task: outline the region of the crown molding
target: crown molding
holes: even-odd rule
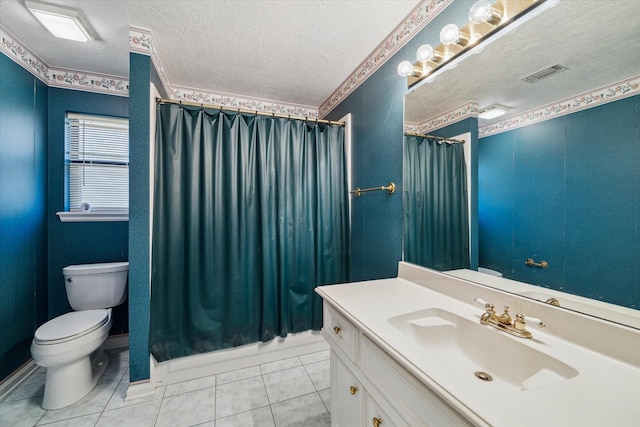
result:
[[[562,116],[640,94],[640,76],[636,76],[631,78],[583,93],[576,96],[552,103],[542,107],[530,110],[524,113],[517,115],[483,126],[479,128],[479,138],[485,137]]]
[[[5,28],[0,25],[0,51],[44,83],[51,87],[56,87],[75,90],[104,93],[119,96],[128,96],[129,80],[122,77],[51,67],[31,51]]]
[[[440,115],[417,124],[408,122],[404,123],[404,132],[423,133],[427,133],[433,131],[471,117],[477,117],[478,113],[478,104],[470,101],[460,106],[446,112]]]
[[[422,0],[413,10],[377,47],[356,69],[324,102],[318,109],[321,117],[325,117],[330,112],[378,69],[442,11],[454,1],[452,0]]]

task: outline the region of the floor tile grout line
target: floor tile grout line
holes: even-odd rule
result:
[[[218,383],[220,374],[213,374],[213,386],[205,387],[190,391],[200,390],[210,388],[215,388],[221,385],[229,384],[260,376],[267,399],[268,404],[254,409],[256,409],[268,406],[271,413],[271,417],[275,425],[277,425],[273,409],[273,405],[316,393],[323,403],[324,408],[330,413],[327,405],[320,395],[320,392],[331,388],[324,388],[320,390],[318,385],[314,382],[308,369],[310,365],[326,361],[324,357],[318,360],[310,359],[305,363],[303,360],[305,356],[325,352],[326,350],[309,352],[302,355],[278,360],[262,364],[253,365],[242,369],[258,368],[260,374],[238,379],[222,384]],[[276,402],[271,402],[266,386],[265,375],[272,374],[295,368],[302,366],[315,391],[286,399]],[[115,376],[112,382],[117,384],[101,410],[88,414],[79,415],[65,419],[68,420],[98,413],[98,417],[94,424],[96,426],[107,410],[106,409],[111,401],[114,397],[119,386],[124,383],[127,373],[126,368],[122,373]],[[295,366],[287,366],[264,374],[261,366],[289,359],[297,359]],[[159,400],[160,405],[154,419],[154,425],[158,423],[161,408],[167,396],[163,395],[166,391],[167,385]],[[142,402],[111,409],[114,411],[121,410],[129,406],[134,406],[145,403],[149,403],[149,401]],[[49,411],[45,410],[34,425],[42,421]],[[216,422],[217,412],[214,406],[214,418],[212,421]],[[16,400],[36,398],[35,396],[21,398]],[[39,373],[35,371],[29,376],[31,377]],[[11,394],[16,393],[15,389]],[[184,380],[187,382],[192,380]],[[233,416],[238,414],[228,415]]]

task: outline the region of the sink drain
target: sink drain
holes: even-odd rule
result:
[[[481,371],[476,371],[474,374],[476,377],[483,381],[484,381],[488,382],[493,380],[493,377],[489,374],[485,372]]]

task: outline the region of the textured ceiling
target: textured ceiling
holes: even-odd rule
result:
[[[116,0],[63,0],[47,2],[82,10],[97,32],[99,40],[85,44],[53,38],[26,10],[21,0],[0,0],[0,24],[50,66],[128,77],[128,27],[132,26],[151,30],[157,47],[163,60],[171,85],[317,107],[326,99],[415,7],[420,0],[319,1],[315,0],[151,0],[120,1]]]
[[[405,121],[418,124],[460,106],[469,101],[477,102],[479,109],[498,103],[511,108],[507,116],[512,116],[636,76],[640,75],[640,0],[561,0],[559,4],[488,46],[480,54],[471,56],[463,61],[454,69],[445,71],[432,82],[424,84],[405,97]],[[570,68],[533,84],[521,81],[522,77],[558,63]],[[503,117],[489,121],[481,120],[480,126],[504,119]]]
[[[128,78],[129,48],[129,20],[128,9],[129,1],[121,0],[100,1],[96,0],[68,0],[43,2],[71,8],[83,11],[84,15],[96,31],[97,39],[89,43],[85,43],[55,38],[41,25],[25,7],[22,0],[0,0],[0,24],[49,66],[67,69],[124,77]]]

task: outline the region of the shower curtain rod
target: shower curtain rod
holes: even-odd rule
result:
[[[465,142],[464,140],[460,140],[448,138],[441,137],[432,135],[415,133],[411,132],[405,132],[405,135],[412,136],[416,136],[420,137],[427,138],[444,141],[448,141],[450,142],[464,144]]]
[[[216,105],[199,103],[161,98],[157,97],[155,102],[158,104],[164,103],[177,104],[196,107],[214,109],[232,112],[258,115],[291,119],[298,120],[302,120],[317,123],[345,126],[345,122],[336,121],[298,116],[287,115],[278,113],[274,113],[260,112],[256,110],[250,110],[237,108],[233,108]]]

